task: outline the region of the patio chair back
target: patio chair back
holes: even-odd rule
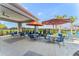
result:
[[[17,35],[17,32],[16,32],[9,33],[13,36]]]
[[[55,41],[59,42],[63,42],[64,40],[64,36],[63,38],[62,34],[58,34],[57,40]]]
[[[17,34],[17,32],[14,32],[14,34]]]
[[[24,32],[19,32],[20,36],[25,36]]]
[[[14,33],[9,33],[13,36],[14,36]]]

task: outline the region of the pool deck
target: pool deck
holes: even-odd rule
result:
[[[44,56],[72,56],[78,49],[79,51],[79,40],[77,39],[72,41],[72,40],[65,39],[65,46],[62,45],[60,48],[57,44],[49,43],[45,42],[40,39],[41,40],[34,41],[30,40],[30,38],[29,37],[23,38],[21,39],[23,40],[18,40],[10,43],[4,40],[10,39],[8,40],[12,40],[10,38],[12,37],[9,36],[0,36],[0,56],[23,56],[29,51],[31,51],[37,54]]]

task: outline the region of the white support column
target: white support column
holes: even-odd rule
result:
[[[18,32],[22,32],[22,23],[18,23],[18,27],[17,25]]]
[[[35,26],[34,31],[35,33],[38,32],[38,26]],[[38,20],[37,21],[38,23]]]

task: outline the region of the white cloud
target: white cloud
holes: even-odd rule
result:
[[[39,12],[38,15],[39,16],[43,14],[42,12]]]

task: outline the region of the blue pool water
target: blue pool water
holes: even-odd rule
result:
[[[77,32],[76,35],[79,39],[79,32]]]
[[[71,32],[66,33],[68,34],[68,37],[72,36],[71,33]],[[79,38],[79,32],[77,32],[76,34],[77,35],[75,36]]]

